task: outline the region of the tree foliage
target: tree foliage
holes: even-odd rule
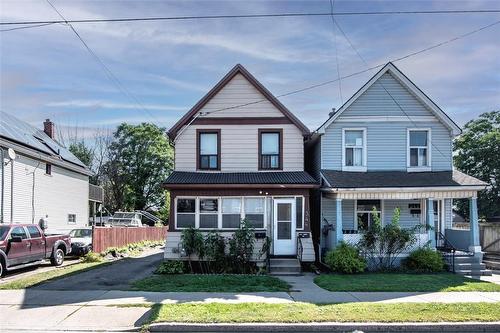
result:
[[[464,127],[463,134],[455,140],[454,145],[455,156],[454,157],[454,163],[458,170],[475,177],[489,184],[487,189],[478,193],[478,207],[480,216],[484,217],[488,217],[500,215],[500,186],[498,182],[500,171],[500,111],[494,111],[481,114],[479,118],[468,122]],[[467,202],[463,201],[459,201],[457,206],[460,213],[468,217],[469,209]]]
[[[78,141],[80,142],[71,143],[69,147],[69,151],[74,155],[90,169],[92,166],[94,158],[94,152],[90,147],[86,145],[84,141]]]

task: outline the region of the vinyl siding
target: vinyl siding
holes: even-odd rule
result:
[[[366,128],[367,142],[367,171],[386,170],[407,170],[407,129],[416,128],[431,128],[431,166],[433,171],[452,170],[452,138],[450,130],[442,123],[399,83],[390,74],[386,73],[381,78],[385,87],[398,102],[410,117],[432,116],[434,120],[426,118],[426,121],[412,121],[404,119],[398,122],[376,121],[348,121],[353,116],[396,116],[407,117],[387,94],[378,81],[365,92],[328,127],[321,139],[322,169],[342,170],[342,128]]]
[[[421,200],[384,200],[383,203],[384,207],[383,211],[384,217],[384,224],[390,224],[392,220],[394,213],[394,209],[399,208],[400,210],[400,224],[402,228],[412,228],[415,226],[420,224],[422,215],[411,215],[408,206],[412,203],[421,203]]]
[[[342,222],[343,230],[350,230],[354,229],[354,200],[342,200]],[[335,199],[331,199],[322,197],[322,220],[326,219],[330,225],[331,224],[335,225],[336,221],[336,203]]]
[[[255,103],[249,105],[227,110],[218,111],[210,114],[210,117],[283,117],[283,114],[247,80],[241,74],[237,74],[234,78],[219,91],[201,110],[201,112],[207,112],[249,103]]]
[[[5,167],[4,210],[4,223],[10,223],[10,199],[11,195],[10,186],[10,178],[12,165],[14,165],[14,192],[13,209],[14,213],[13,223],[36,223],[48,213],[49,227],[48,232],[65,232],[77,227],[88,225],[88,176],[83,175],[52,165],[52,175],[45,175],[45,163],[19,154],[14,163],[10,163]],[[76,214],[76,224],[67,224],[68,214]],[[33,171],[35,175],[34,200],[34,208],[32,204],[33,184]]]
[[[303,137],[301,132],[294,124],[286,124],[280,125],[272,124],[270,125],[192,125],[182,132],[176,141],[175,152],[175,171],[196,171],[196,129],[204,128],[215,129],[221,129],[221,172],[249,172],[258,171],[258,128],[283,128],[283,171],[304,171],[304,150]]]

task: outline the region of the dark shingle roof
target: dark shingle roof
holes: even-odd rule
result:
[[[400,187],[439,187],[444,186],[448,187],[459,186],[485,186],[486,183],[458,171],[419,172],[391,171],[352,172],[329,170],[321,170],[323,176],[333,188],[367,188]]]
[[[233,173],[188,172],[174,171],[167,179],[164,184],[279,184],[316,184],[315,179],[306,172],[302,171],[292,172],[255,172]]]

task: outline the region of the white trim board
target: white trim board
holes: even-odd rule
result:
[[[395,66],[389,62],[363,86],[345,103],[339,108],[340,109],[322,125],[316,130],[320,134],[324,134],[327,127],[328,127],[348,108],[369,88],[383,75],[387,72],[391,74],[421,102],[430,109],[443,124],[451,131],[453,135],[458,135],[461,133],[461,129],[428,97],[412,82]],[[412,121],[413,117],[411,117]]]

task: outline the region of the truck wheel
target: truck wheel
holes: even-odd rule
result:
[[[64,260],[64,252],[61,248],[57,248],[54,253],[51,259],[51,261],[52,265],[57,266],[59,266],[63,264]]]
[[[1,278],[4,274],[6,270],[5,266],[4,261],[0,259],[0,276]]]

